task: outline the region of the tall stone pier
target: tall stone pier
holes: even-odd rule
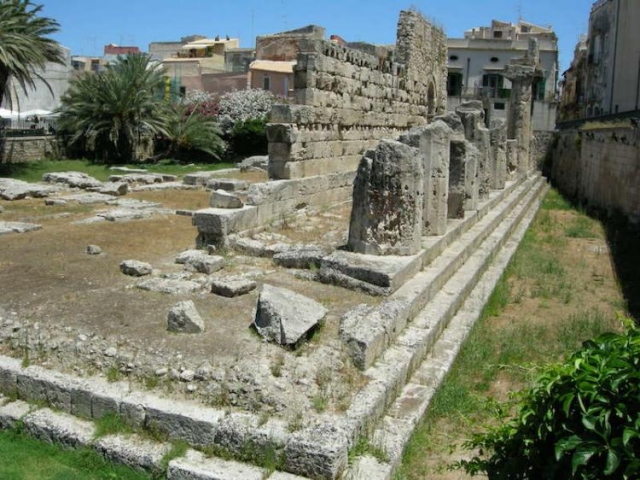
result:
[[[532,103],[532,87],[535,74],[535,66],[525,65],[510,64],[505,67],[505,77],[511,81],[512,86],[510,106],[507,118],[507,138],[516,140],[517,148],[517,163],[519,172],[527,172],[531,169],[530,150],[532,132],[531,111]]]
[[[382,140],[375,149],[366,152],[360,163],[354,185],[353,202],[350,225],[348,245],[351,250],[357,253],[380,255],[412,255],[420,252],[423,227],[424,191],[424,174],[422,157],[418,149],[393,140]]]

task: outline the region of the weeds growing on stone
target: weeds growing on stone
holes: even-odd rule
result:
[[[131,434],[135,432],[134,428],[127,424],[119,414],[108,414],[95,421],[95,438],[99,438],[107,435],[124,434]]]

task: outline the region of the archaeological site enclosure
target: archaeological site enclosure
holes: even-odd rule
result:
[[[507,120],[494,120],[479,98],[447,112],[447,50],[444,32],[413,10],[400,14],[395,49],[358,49],[315,38],[301,39],[294,74],[295,103],[274,106],[267,129],[270,150],[263,170],[246,161],[240,170],[188,174],[181,178],[119,170],[105,183],[80,174],[49,174],[37,185],[0,178],[0,291],[0,424],[4,429],[20,420],[31,434],[72,446],[89,445],[109,458],[152,471],[159,470],[172,442],[185,441],[190,447],[186,454],[168,462],[168,479],[391,479],[404,447],[538,209],[547,182],[536,170],[531,120],[532,84],[539,68],[537,42],[532,39],[526,56],[512,60],[505,73],[514,85]],[[115,415],[138,433],[95,437],[95,420]],[[362,439],[384,451],[384,460],[367,455],[350,459],[350,452]]]

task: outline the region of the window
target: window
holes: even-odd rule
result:
[[[289,94],[289,77],[284,77],[283,84],[283,94],[286,98]]]
[[[492,63],[496,63],[500,61],[498,57],[491,57],[490,60]]]
[[[521,28],[521,32],[524,33],[530,33],[530,27],[528,26],[522,26]]]
[[[265,74],[263,78],[263,89],[266,90],[270,90],[270,78],[268,74]]]
[[[451,55],[449,58],[450,61],[456,61],[460,58],[456,55]]]
[[[460,96],[462,93],[463,77],[462,73],[454,72],[448,74],[447,81],[447,94],[450,96]]]
[[[179,93],[180,97],[185,97],[186,95],[186,87],[184,86],[180,86],[179,89]]]
[[[497,110],[505,110],[505,105],[507,105],[503,102],[495,102],[494,105],[494,109]]]
[[[501,31],[494,31],[493,34],[493,38],[503,38],[503,32]]]
[[[483,89],[485,89],[488,93],[490,98],[495,98],[499,97],[500,93],[504,86],[504,79],[503,75],[499,74],[484,74],[482,83]]]

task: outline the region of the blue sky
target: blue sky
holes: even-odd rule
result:
[[[176,40],[183,36],[194,34],[240,37],[242,47],[252,46],[256,35],[267,34],[303,26],[312,23],[325,27],[328,35],[335,33],[349,41],[366,41],[374,43],[394,43],[398,12],[413,6],[443,26],[449,37],[461,37],[464,31],[473,27],[489,25],[491,20],[517,21],[519,14],[526,20],[537,24],[553,26],[559,38],[561,68],[567,68],[579,35],[586,32],[591,0],[328,0],[34,0],[34,4],[44,4],[43,14],[56,19],[62,26],[55,39],[72,50],[72,54],[101,55],[104,44],[136,45],[146,52],[149,42]]]

